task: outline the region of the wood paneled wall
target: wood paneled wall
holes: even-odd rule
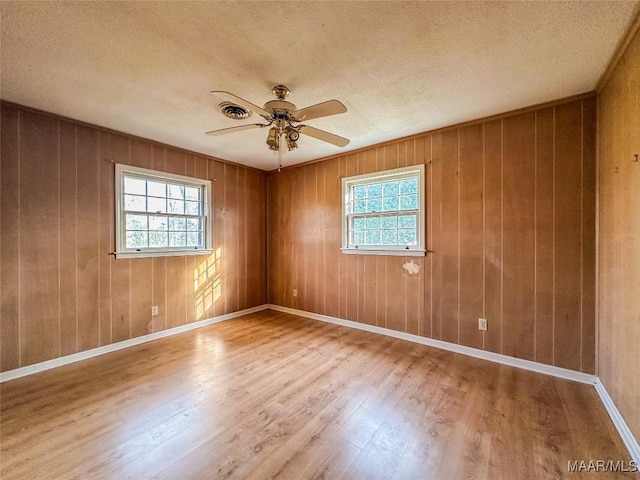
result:
[[[4,371],[262,304],[266,302],[266,174],[136,138],[91,127],[10,105],[2,104],[0,218],[1,341],[2,349],[0,368]],[[210,256],[192,256],[117,260],[109,253],[114,251],[114,162],[121,163],[213,180],[214,234],[214,254]],[[151,317],[151,305],[159,305],[159,316]]]
[[[268,174],[269,213],[269,299],[271,303],[392,329],[590,373],[595,372],[595,284],[596,96],[592,96],[375,146],[355,153]],[[341,177],[420,163],[427,164],[427,244],[433,252],[424,257],[341,255]],[[412,261],[420,266],[418,275],[408,275],[402,264]],[[488,318],[488,328],[484,333],[477,328],[477,317]]]
[[[636,438],[640,440],[640,375],[638,371],[640,346],[640,161],[634,162],[634,155],[640,155],[640,16],[636,20],[636,34],[601,92],[599,107],[599,187],[599,287],[598,374]]]

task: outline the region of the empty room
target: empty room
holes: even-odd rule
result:
[[[0,1],[0,154],[0,476],[3,480],[74,479],[507,479],[640,478],[640,1],[500,2],[290,1],[4,1]]]

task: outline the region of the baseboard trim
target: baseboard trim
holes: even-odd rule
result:
[[[633,460],[640,466],[640,445],[622,416],[601,380],[598,377],[594,386],[605,408],[628,450]]]
[[[235,318],[267,309],[267,304],[258,306],[207,319],[181,326],[172,328],[92,349],[26,366],[0,373],[0,383],[80,361],[152,341],[174,335]]]
[[[382,327],[375,326],[338,318],[271,304],[266,307],[270,309],[331,323],[384,335],[421,344],[432,347],[482,359],[527,370],[533,371],[590,385],[595,385],[597,377],[593,375],[522,359],[487,351],[434,339],[397,331]]]

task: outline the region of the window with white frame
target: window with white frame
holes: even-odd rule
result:
[[[345,178],[342,182],[343,200],[343,253],[350,253],[400,255],[425,255],[424,172],[424,164],[402,168]]]
[[[156,171],[121,164],[117,164],[115,177],[116,211],[116,258],[131,258],[159,256],[206,254],[211,253],[211,181]]]

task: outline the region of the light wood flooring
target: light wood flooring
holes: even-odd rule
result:
[[[265,311],[9,382],[1,385],[1,479],[209,479],[268,479],[464,479],[594,478],[594,474],[568,473],[568,460],[629,460],[629,456],[592,387],[382,336],[272,311]],[[600,473],[597,478],[621,478],[625,475]]]

